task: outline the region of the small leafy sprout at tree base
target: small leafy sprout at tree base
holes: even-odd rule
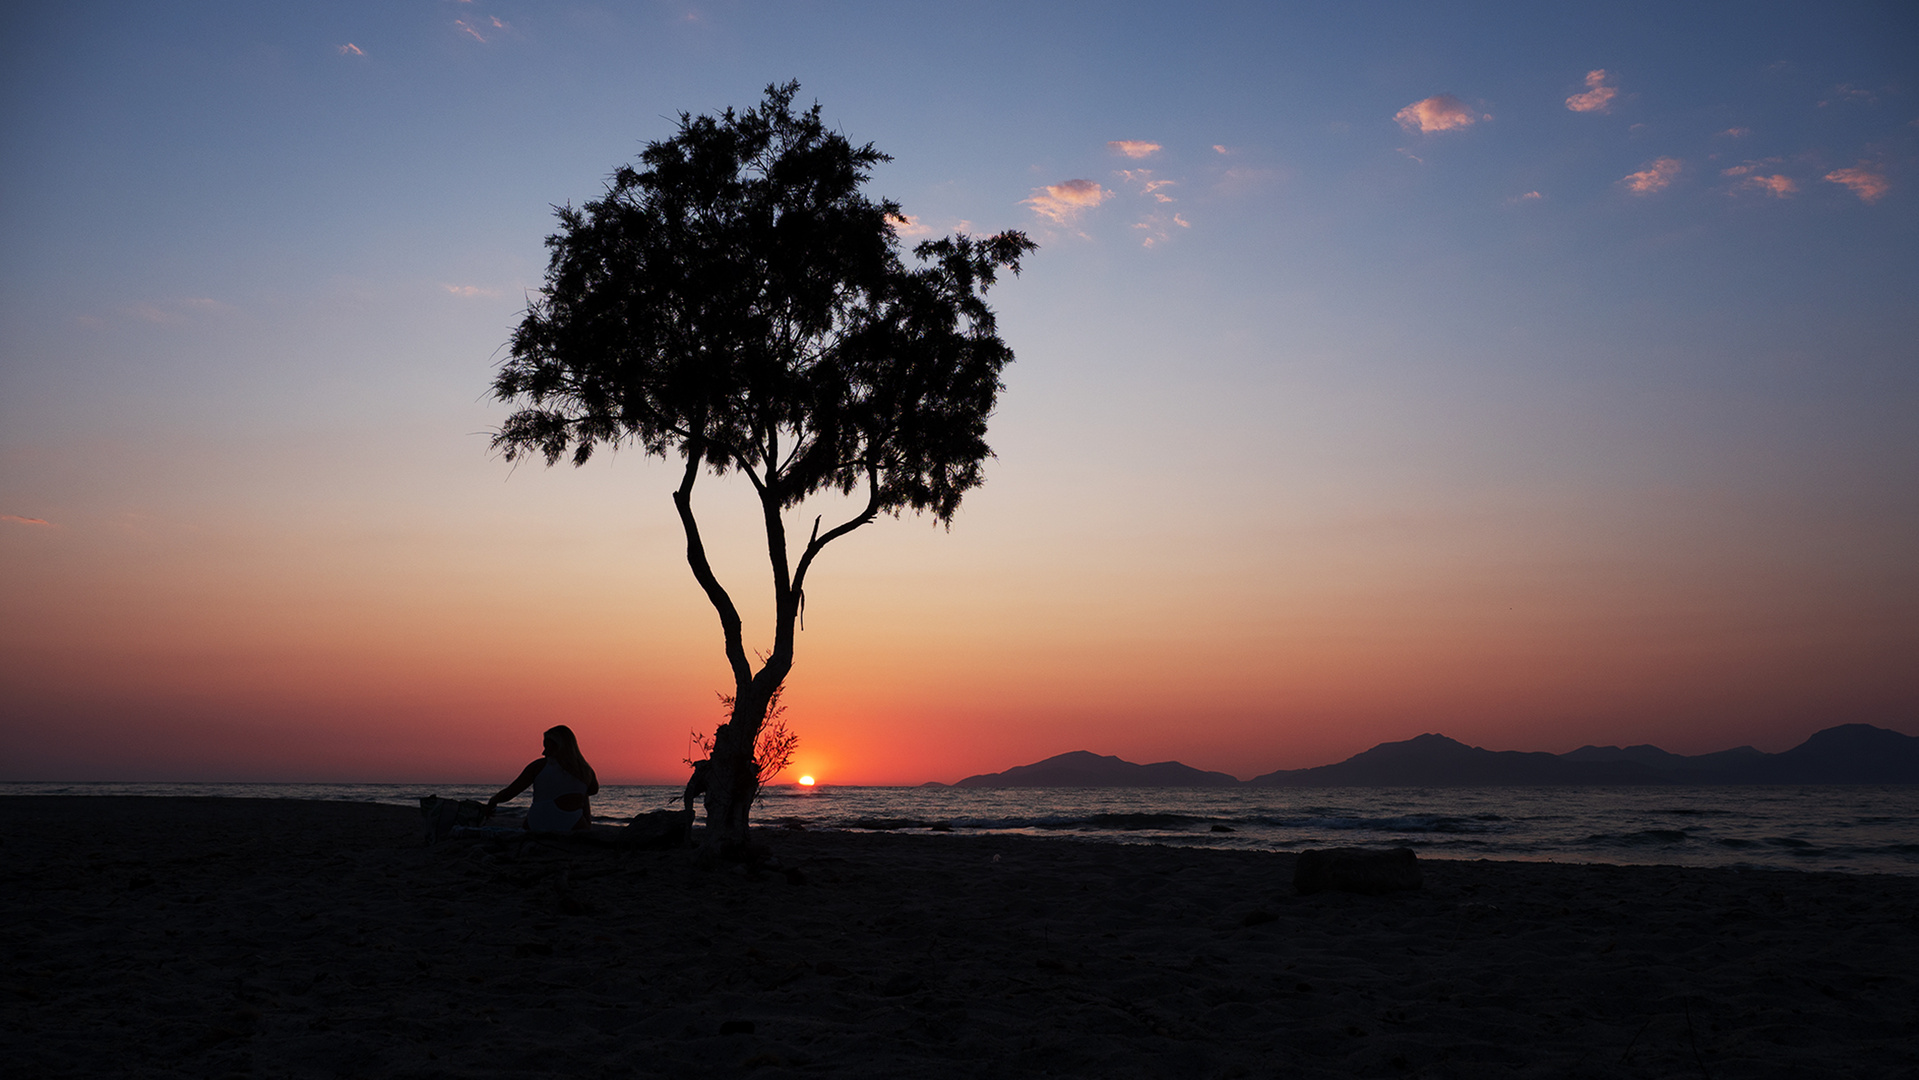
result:
[[[677,135],[645,146],[636,165],[619,167],[600,199],[559,209],[544,285],[531,301],[492,385],[496,399],[515,405],[491,443],[510,462],[526,456],[584,464],[599,449],[631,445],[684,466],[672,499],[685,535],[687,563],[717,614],[734,686],[730,721],[715,732],[705,786],[709,844],[730,851],[745,847],[750,806],[760,783],[757,748],[768,709],[791,669],[807,573],[823,547],[885,514],[926,513],[949,527],[965,493],[983,482],[987,429],[1011,354],[983,297],[1002,269],[1016,273],[1035,245],[1019,231],[978,238],[957,234],[917,245],[911,265],[902,257],[894,223],[904,220],[900,205],[862,193],[872,167],[890,158],[826,129],[819,106],[795,112],[798,83],[770,86],[757,108],[715,116],[680,115]],[[772,645],[757,668],[749,660],[739,611],[710,566],[692,502],[696,481],[704,474],[744,476],[759,500],[773,584]],[[827,491],[865,498],[857,513],[828,527],[815,515],[803,544],[790,548],[784,513]]]
[[[764,786],[790,765],[799,740],[798,735],[790,731],[784,717],[786,706],[780,700],[785,688],[782,684],[771,696],[754,748],[753,758],[757,785]],[[709,760],[716,742],[716,735],[694,735],[693,740],[702,760]],[[729,720],[735,712],[736,695],[718,694],[719,699]],[[697,767],[698,761],[690,756],[684,762],[690,767]]]

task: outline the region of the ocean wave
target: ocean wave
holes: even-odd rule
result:
[[[1084,820],[1085,824],[1095,828],[1119,829],[1127,831],[1152,830],[1175,830],[1209,822],[1205,819],[1176,813],[1146,813],[1102,813],[1092,815]]]
[[[1593,834],[1586,837],[1586,842],[1603,845],[1619,845],[1632,846],[1669,845],[1683,843],[1691,837],[1683,830],[1653,828],[1640,830],[1621,834]]]
[[[1356,816],[1331,816],[1249,819],[1249,823],[1289,829],[1306,828],[1346,831],[1369,831],[1399,833],[1481,833],[1490,831],[1491,824],[1506,820],[1499,815],[1401,815],[1382,817]]]

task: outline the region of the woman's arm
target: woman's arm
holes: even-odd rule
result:
[[[539,758],[530,763],[514,781],[490,798],[487,804],[489,809],[498,804],[511,800],[530,786],[545,763],[545,758]]]

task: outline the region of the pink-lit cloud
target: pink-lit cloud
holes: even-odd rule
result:
[[[1538,190],[1533,190],[1511,198],[1507,200],[1508,204],[1520,204],[1539,201],[1543,200],[1543,196]]]
[[[916,216],[907,214],[891,215],[888,220],[893,225],[896,235],[903,237],[912,237],[926,235],[932,232],[931,227],[926,225]]]
[[[1394,119],[1408,132],[1431,133],[1468,127],[1482,119],[1491,120],[1490,114],[1478,114],[1454,95],[1441,94],[1410,104],[1396,113]]]
[[[1161,144],[1138,140],[1116,140],[1107,142],[1108,149],[1132,159],[1139,159],[1147,157],[1159,152],[1162,148]]]
[[[1648,195],[1669,187],[1681,170],[1682,164],[1678,158],[1660,157],[1641,170],[1628,175],[1620,181],[1635,195]]]
[[[1781,174],[1763,175],[1759,174],[1745,176],[1740,182],[1738,188],[1744,190],[1755,190],[1783,199],[1798,191],[1797,181]]]
[[[1877,167],[1862,161],[1856,167],[1833,170],[1822,177],[1826,181],[1846,186],[1865,203],[1872,203],[1884,196],[1891,188],[1890,180]]]
[[[44,519],[8,514],[0,514],[0,521],[23,525],[49,527],[51,523]]]
[[[1036,213],[1057,223],[1064,224],[1073,220],[1085,211],[1096,207],[1111,194],[1095,181],[1087,179],[1071,179],[1035,190],[1034,195],[1021,203],[1031,206]]]
[[[338,47],[339,53],[343,55],[360,56],[366,55],[363,50],[355,44],[351,43],[347,43]]]
[[[454,20],[455,25],[462,31],[480,42],[484,43],[488,40],[476,28],[464,19]]]
[[[1724,130],[1720,134],[1726,137],[1735,138],[1743,138],[1751,134],[1751,129],[1745,127],[1735,126]]]
[[[1128,183],[1137,185],[1142,193],[1152,197],[1156,202],[1167,203],[1176,201],[1170,196],[1163,193],[1161,189],[1175,185],[1176,181],[1165,179],[1156,179],[1151,170],[1122,170],[1120,174]]]
[[[1603,69],[1594,69],[1585,76],[1586,91],[1568,97],[1564,102],[1569,110],[1582,113],[1589,112],[1605,113],[1610,111],[1610,104],[1617,95],[1617,88],[1607,84],[1608,72]]]
[[[495,297],[499,295],[499,290],[473,285],[442,284],[442,288],[451,295],[464,298],[485,297]]]
[[[1170,236],[1169,225],[1190,229],[1190,223],[1179,214],[1173,214],[1169,219],[1162,214],[1155,213],[1136,223],[1131,227],[1145,233],[1142,239],[1142,246],[1150,249],[1167,240]]]
[[[1224,155],[1229,153],[1229,149],[1222,144],[1213,144],[1212,149],[1217,153]]]

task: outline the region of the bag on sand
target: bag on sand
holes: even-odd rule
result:
[[[452,800],[433,795],[421,797],[421,812],[426,821],[426,842],[430,844],[447,837],[456,825],[475,826],[482,824],[488,815],[484,804],[472,799]]]
[[[663,850],[686,846],[689,839],[694,813],[690,808],[682,810],[659,810],[641,813],[632,818],[621,834],[620,844],[652,850]]]

